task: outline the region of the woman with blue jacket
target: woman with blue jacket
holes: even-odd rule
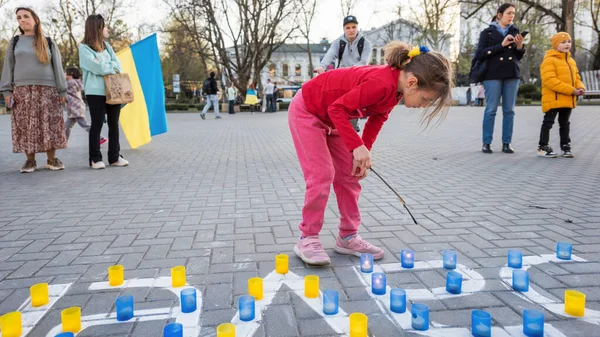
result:
[[[100,136],[105,116],[107,116],[108,131],[108,163],[113,166],[126,166],[130,163],[120,155],[119,132],[119,120],[121,105],[107,104],[104,80],[104,76],[121,72],[121,65],[112,48],[105,40],[108,35],[108,30],[101,15],[90,15],[86,20],[84,38],[79,47],[80,68],[83,72],[84,89],[90,110],[91,120],[91,127],[89,133],[89,165],[94,169],[104,169],[105,165],[102,161],[102,154],[100,150]]]
[[[519,62],[524,55],[524,39],[519,30],[513,23],[515,16],[515,5],[506,2],[498,8],[497,13],[489,27],[481,32],[475,58],[487,62],[486,73],[484,81],[486,104],[483,121],[483,142],[482,153],[492,153],[491,145],[493,137],[495,119],[500,99],[502,99],[503,120],[502,135],[503,146],[502,151],[506,153],[515,153],[511,145],[513,132],[514,112],[520,77]]]

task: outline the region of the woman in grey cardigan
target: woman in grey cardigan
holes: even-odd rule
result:
[[[19,8],[15,11],[21,34],[13,38],[8,46],[0,82],[0,91],[4,96],[7,103],[12,109],[11,117],[12,131],[12,144],[14,153],[25,152],[27,159],[21,170],[22,174],[32,172],[37,168],[35,153],[46,152],[47,156],[47,163],[46,168],[52,170],[63,170],[65,165],[55,156],[57,149],[66,148],[67,144],[65,135],[63,115],[61,106],[65,101],[67,90],[66,79],[63,71],[60,52],[54,43],[44,36],[39,16],[31,9],[27,8]]]

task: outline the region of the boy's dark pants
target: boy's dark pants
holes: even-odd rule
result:
[[[560,144],[562,148],[571,142],[569,134],[570,132],[570,123],[569,119],[571,114],[572,108],[559,108],[557,109],[552,109],[545,113],[541,129],[539,145],[542,146],[547,146],[549,142],[550,132],[555,120],[558,114],[559,131],[560,137]]]

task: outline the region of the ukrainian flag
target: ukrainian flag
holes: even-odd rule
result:
[[[133,44],[129,48],[120,51],[116,54],[121,63],[123,73],[127,73],[130,78],[134,95],[134,101],[124,106],[121,111],[120,120],[122,129],[132,149],[150,142],[152,136],[164,133],[168,131],[165,106],[164,85],[156,33],[146,38]]]

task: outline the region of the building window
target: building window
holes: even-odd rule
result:
[[[377,63],[377,58],[379,51],[379,49],[378,48],[374,48],[372,52],[372,58],[369,64],[374,65],[378,64]]]
[[[295,75],[297,76],[301,76],[301,71],[302,69],[300,64],[296,64],[295,67]]]
[[[283,64],[282,69],[282,76],[288,76],[289,74],[289,68],[288,64]]]
[[[270,63],[268,67],[269,72],[269,76],[272,77],[277,76],[277,72],[276,65],[274,63]]]

